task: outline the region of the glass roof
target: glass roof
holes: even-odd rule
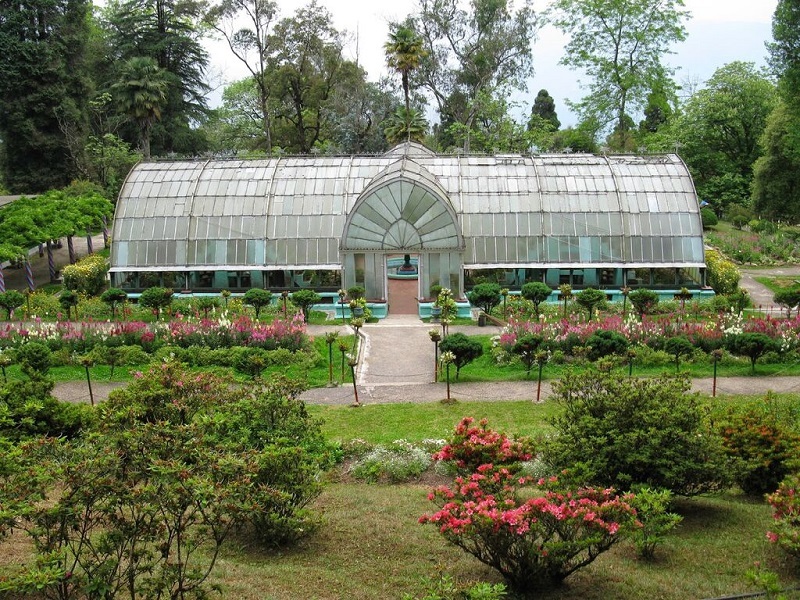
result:
[[[423,251],[427,249],[459,249],[467,266],[538,265],[605,265],[702,266],[704,261],[698,199],[687,168],[677,156],[511,155],[485,156],[437,155],[417,144],[402,144],[385,155],[336,157],[319,156],[285,157],[256,160],[222,160],[140,163],[131,171],[119,196],[112,235],[112,270],[194,267],[339,268],[342,251]]]

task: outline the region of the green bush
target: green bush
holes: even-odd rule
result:
[[[448,335],[445,339],[440,342],[439,347],[441,353],[451,352],[455,355],[456,379],[458,379],[461,368],[483,355],[483,347],[480,342],[470,338],[461,332]]]
[[[245,352],[240,352],[233,365],[236,371],[248,375],[254,380],[260,378],[262,372],[266,369],[269,364],[268,355],[266,350],[259,348],[247,348]]]
[[[17,360],[20,364],[23,372],[31,379],[39,379],[45,377],[48,373],[51,366],[51,351],[45,343],[35,341],[31,341],[24,344],[18,348],[16,355]]]
[[[533,303],[535,313],[538,319],[540,312],[540,305],[552,295],[553,291],[547,283],[539,282],[530,282],[524,284],[521,289],[521,296],[525,299]]]
[[[131,346],[121,346],[122,351],[119,364],[122,366],[135,366],[144,365],[150,362],[151,356],[142,349],[141,346],[135,345]]]
[[[560,408],[559,414],[551,420],[556,434],[549,439],[543,456],[555,473],[565,469],[578,469],[587,483],[627,490],[637,484],[670,490],[677,495],[691,496],[721,489],[729,484],[731,476],[720,437],[708,422],[706,408],[697,395],[690,393],[691,383],[687,376],[636,379],[590,370],[578,376],[565,376],[553,386],[555,400]]]
[[[492,309],[500,303],[501,295],[501,289],[499,284],[495,283],[482,283],[474,286],[472,290],[467,296],[470,303],[474,306],[480,307],[486,314],[491,314]]]
[[[780,348],[779,343],[763,333],[753,332],[746,332],[728,336],[724,340],[725,349],[733,354],[749,358],[751,362],[751,370],[754,374],[756,362],[762,356],[771,351],[778,351]]]
[[[25,303],[25,296],[16,290],[9,290],[0,294],[0,306],[6,311],[7,317],[7,321],[11,319],[14,311]]]
[[[270,305],[272,298],[272,292],[258,288],[252,288],[246,291],[243,298],[244,303],[253,307],[255,312],[255,318],[258,319],[262,309]]]
[[[15,441],[26,440],[41,436],[47,436],[57,438],[74,438],[91,426],[94,417],[91,407],[85,404],[62,402],[50,395],[54,385],[51,380],[40,379],[17,381],[10,385],[0,386],[0,406],[3,406],[3,417],[0,421],[0,436]]]
[[[595,310],[603,308],[606,304],[607,298],[605,293],[597,289],[589,287],[576,294],[576,301],[587,313],[587,320],[591,320],[593,318]]]
[[[799,467],[800,437],[790,429],[792,423],[782,423],[767,407],[769,402],[761,402],[739,409],[729,409],[721,418],[720,429],[726,451],[735,462],[735,481],[745,493],[758,496],[774,492],[782,480]]]
[[[708,229],[717,225],[718,223],[718,219],[716,215],[712,209],[706,207],[701,209],[701,217],[703,229]]]
[[[110,307],[112,312],[112,318],[116,318],[116,310],[118,305],[127,301],[128,296],[126,292],[119,288],[111,288],[101,293],[100,299]]]
[[[605,356],[616,355],[622,356],[627,352],[629,345],[628,340],[621,334],[615,331],[601,329],[594,332],[586,341],[586,345],[592,349],[588,352],[590,360],[597,360]]]
[[[642,288],[633,291],[629,294],[628,298],[641,319],[645,315],[650,314],[654,311],[659,302],[659,298],[658,294],[651,290]]]
[[[302,289],[292,293],[290,299],[292,303],[298,307],[302,311],[305,323],[308,323],[310,309],[322,300],[321,296],[313,290],[307,289]]]
[[[170,306],[173,300],[173,290],[161,287],[152,287],[144,290],[141,294],[138,300],[139,306],[150,309],[154,311],[158,320],[162,311]]]
[[[791,318],[792,310],[800,305],[800,288],[794,287],[789,288],[784,288],[775,292],[773,299],[775,303],[783,307],[787,312],[787,318]]]
[[[632,535],[638,554],[644,558],[649,559],[654,557],[656,547],[662,543],[666,534],[673,530],[682,520],[682,516],[668,512],[673,494],[668,490],[655,489],[645,486],[634,486],[634,496],[629,502],[637,513],[637,520],[641,523],[641,527],[633,530]]]

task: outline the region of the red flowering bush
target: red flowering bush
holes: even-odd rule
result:
[[[506,436],[487,429],[485,421],[474,427],[473,419],[464,419],[458,426],[453,440],[434,458],[455,462],[461,471],[474,466],[470,475],[459,475],[452,486],[440,486],[428,496],[440,506],[438,512],[421,516],[420,523],[436,525],[445,538],[501,573],[511,587],[524,592],[540,586],[559,582],[575,571],[587,565],[621,538],[624,533],[637,525],[636,512],[628,502],[633,496],[620,497],[611,489],[558,490],[556,478],[537,481],[517,474],[519,462],[532,457],[525,443],[509,440]]]
[[[768,532],[767,536],[770,541],[777,544],[790,554],[800,557],[800,474],[793,474],[785,479],[780,485],[777,491],[766,498],[773,509],[773,516],[775,520],[773,530]]]
[[[464,417],[456,427],[452,440],[443,447],[441,451],[433,455],[434,460],[451,462],[461,474],[469,474],[475,472],[483,465],[506,466],[518,465],[523,461],[530,460],[533,455],[533,446],[529,439],[512,440],[503,434],[487,428],[487,420],[482,420],[476,424],[475,419],[471,417]]]

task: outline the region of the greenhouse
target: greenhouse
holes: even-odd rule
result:
[[[310,287],[335,304],[338,290],[361,285],[377,316],[391,311],[391,281],[411,277],[420,315],[432,285],[448,286],[459,299],[477,282],[496,282],[514,292],[527,282],[543,281],[555,289],[566,283],[576,290],[587,287],[603,288],[612,299],[624,287],[647,287],[668,295],[685,288],[698,292],[704,288],[705,266],[699,202],[687,166],[675,155],[642,156],[552,155],[438,155],[415,143],[405,143],[380,156],[284,156],[253,160],[212,160],[139,163],[128,176],[117,203],[112,237],[111,284],[133,293],[158,285],[193,294],[211,294],[226,289],[236,294],[256,286],[276,293]]]

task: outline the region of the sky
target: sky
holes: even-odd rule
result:
[[[760,66],[767,64],[765,43],[771,40],[771,21],[778,0],[683,0],[692,17],[686,22],[687,40],[674,46],[674,53],[665,61],[676,69],[675,78],[680,85],[690,84],[699,88],[719,67],[736,60],[753,62]],[[383,47],[388,35],[389,23],[402,20],[416,9],[417,0],[318,0],[318,4],[327,8],[333,16],[333,26],[349,35],[345,51],[346,57],[357,60],[367,72],[369,80],[376,81],[388,72]],[[566,106],[566,99],[577,101],[583,96],[579,74],[558,64],[567,38],[551,26],[540,30],[533,48],[534,73],[528,84],[528,92],[515,97],[518,114],[527,114],[538,90],[547,89],[556,101],[556,109],[563,126],[575,125],[575,117]],[[210,45],[213,77],[218,88],[211,98],[212,105],[219,103],[222,85],[246,76],[246,72],[221,41]],[[300,7],[308,4],[308,0],[279,0],[282,17],[290,16]],[[534,0],[537,12],[548,4],[548,0]]]

